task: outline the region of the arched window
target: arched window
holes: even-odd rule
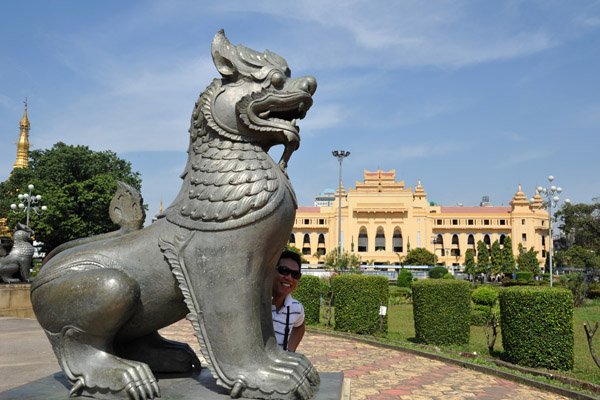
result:
[[[358,236],[358,252],[367,252],[368,250],[368,237],[366,229],[364,227],[360,229],[360,232]]]
[[[491,242],[490,240],[490,236],[487,234],[485,235],[484,236],[484,240],[483,240],[486,245],[489,246],[490,246]]]
[[[403,240],[401,232],[398,228],[396,228],[393,235],[393,251],[396,252],[402,252],[403,250]]]
[[[501,245],[505,244],[504,243],[505,237],[506,237],[503,233],[501,236],[500,234],[499,243]]]
[[[304,234],[303,241],[303,246],[302,251],[303,255],[310,255],[311,253],[310,235],[307,233],[308,234]]]
[[[318,239],[318,244],[325,244],[325,241],[324,234],[319,234]]]
[[[294,245],[295,243],[295,235],[296,234],[292,233],[289,240],[290,245]]]
[[[436,244],[444,246],[443,245],[443,236],[440,234],[438,234],[436,238]]]
[[[468,238],[467,244],[469,245],[473,245],[474,247],[475,243],[474,236],[473,234],[469,234],[468,237]]]
[[[452,237],[452,244],[454,245],[458,245],[459,243],[459,238],[457,234],[454,234]]]
[[[375,250],[378,251],[378,250],[385,251],[385,235],[383,229],[379,227],[376,234],[375,243]]]

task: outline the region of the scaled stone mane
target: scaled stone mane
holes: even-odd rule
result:
[[[182,175],[183,185],[175,200],[154,224],[140,230],[144,218],[141,198],[133,188],[121,183],[111,207],[111,216],[122,228],[116,232],[66,243],[50,253],[32,287],[33,308],[52,345],[61,367],[73,385],[70,394],[109,398],[152,399],[160,396],[160,389],[154,376],[156,372],[184,372],[200,369],[200,363],[189,346],[163,339],[156,331],[185,317],[191,321],[208,367],[218,384],[228,389],[231,396],[273,399],[309,399],[318,388],[319,374],[303,355],[280,351],[274,336],[271,315],[271,283],[275,264],[291,232],[297,202],[285,170],[290,156],[299,147],[300,138],[296,120],[303,118],[311,105],[317,82],[312,76],[293,78],[284,59],[271,51],[261,53],[241,46],[233,46],[220,30],[212,42],[212,58],[222,78],[214,80],[200,96],[192,113],[188,162]],[[267,152],[274,145],[283,145],[281,158],[276,164]]]

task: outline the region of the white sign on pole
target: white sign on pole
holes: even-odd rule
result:
[[[380,315],[385,316],[387,312],[387,307],[385,306],[380,306],[379,316]]]

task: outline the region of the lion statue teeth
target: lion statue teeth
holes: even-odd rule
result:
[[[183,185],[177,197],[154,224],[140,230],[144,215],[141,198],[135,189],[120,183],[110,213],[122,228],[115,232],[63,244],[49,254],[33,285],[31,294],[34,311],[49,339],[62,369],[72,384],[70,395],[84,395],[100,398],[153,399],[161,395],[154,373],[198,371],[201,363],[188,345],[165,340],[157,331],[185,317],[192,323],[208,368],[219,385],[225,387],[232,397],[275,399],[310,399],[319,386],[319,374],[303,355],[281,351],[274,337],[271,315],[271,284],[275,264],[292,230],[297,202],[286,172],[288,161],[301,142],[297,123],[311,107],[317,84],[312,76],[293,78],[283,57],[268,51],[261,53],[230,42],[220,30],[212,42],[212,58],[222,78],[213,81],[200,96],[192,113],[187,165],[182,175]],[[281,158],[276,162],[269,156],[269,150],[276,145],[283,145]]]

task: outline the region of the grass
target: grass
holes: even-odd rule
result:
[[[583,324],[588,320],[593,327],[595,321],[600,321],[600,300],[587,300],[582,307],[574,308],[574,333],[575,337],[574,360],[574,367],[572,371],[559,371],[561,375],[589,382],[600,385],[600,370],[593,360],[588,345],[587,338]],[[390,305],[388,309],[389,314],[387,339],[410,344],[416,343],[415,336],[412,304],[401,304],[399,305]],[[466,345],[446,346],[442,349],[458,352],[476,352],[486,359],[502,359],[504,354],[502,343],[502,335],[500,329],[492,354],[488,351],[487,340],[483,327],[471,326],[470,342]],[[600,357],[600,327],[593,341],[596,354]],[[322,306],[321,322],[317,327],[326,328]],[[333,316],[331,323],[334,327],[335,320]]]
[[[570,371],[561,371],[560,374],[566,376],[594,383],[600,385],[600,370],[591,357],[583,324],[588,319],[593,326],[595,321],[600,321],[600,301],[589,302],[582,307],[575,308],[574,315],[575,349],[574,369]],[[415,343],[414,322],[412,304],[392,305],[389,309],[388,332],[387,338],[402,342]],[[501,331],[499,334],[492,354],[488,351],[487,340],[483,327],[472,326],[470,340],[467,345],[459,346],[447,346],[443,348],[459,352],[476,352],[486,358],[495,359],[502,359],[503,353]],[[596,354],[600,355],[600,328],[594,340],[594,347]]]

